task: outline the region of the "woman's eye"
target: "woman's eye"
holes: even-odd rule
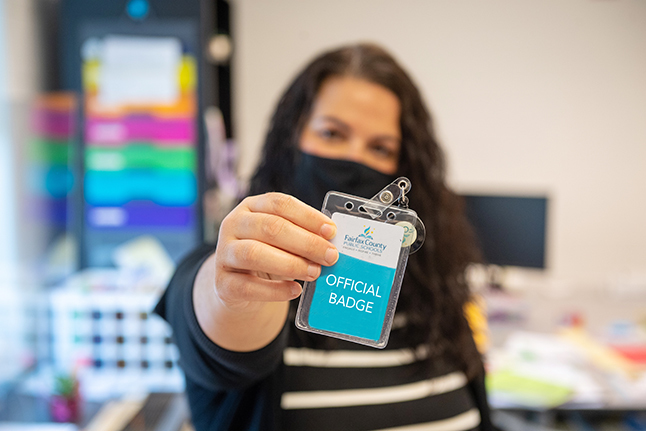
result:
[[[391,148],[384,145],[375,145],[372,147],[372,151],[380,157],[385,158],[394,158],[395,156],[395,151],[391,149]]]
[[[319,131],[319,135],[323,138],[329,140],[337,140],[342,138],[342,134],[339,132],[335,130],[331,129],[323,129]]]

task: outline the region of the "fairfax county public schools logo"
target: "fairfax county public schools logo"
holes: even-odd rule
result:
[[[376,253],[381,254],[386,249],[387,245],[382,243],[375,242],[373,237],[374,231],[370,226],[363,225],[363,233],[359,234],[358,236],[344,235],[343,242],[343,247],[359,251]]]
[[[369,226],[366,228],[365,224],[364,226],[365,230],[363,231],[364,232],[357,237],[369,239],[373,239],[374,238],[370,235],[374,233],[374,230],[371,230],[371,227]]]

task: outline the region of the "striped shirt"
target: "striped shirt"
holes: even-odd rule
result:
[[[480,422],[480,414],[468,389],[466,375],[447,366],[431,366],[426,360],[429,351],[423,346],[412,348],[406,347],[397,339],[403,328],[393,330],[389,344],[385,350],[379,350],[338,340],[333,350],[312,347],[312,342],[318,335],[302,332],[292,327],[289,322],[288,346],[283,351],[282,365],[284,378],[284,389],[280,398],[280,404],[283,429],[298,430],[432,430],[459,431],[477,429]]]
[[[232,352],[215,345],[201,330],[193,311],[191,286],[200,265],[212,250],[212,246],[197,250],[181,263],[167,290],[155,310],[171,324],[181,356],[180,361],[186,376],[186,389],[196,431],[209,430],[318,430],[459,431],[480,429],[482,404],[463,373],[448,364],[427,361],[428,349],[422,346],[408,347],[400,335],[406,322],[394,325],[388,346],[381,350],[339,340],[333,342],[335,348],[321,347],[329,344],[323,336],[298,330],[292,321],[288,321],[279,336],[267,346],[255,352]]]

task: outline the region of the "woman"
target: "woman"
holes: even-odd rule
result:
[[[181,264],[156,310],[172,324],[187,382],[187,393],[196,430],[255,429],[296,430],[432,429],[453,430],[491,429],[483,381],[484,369],[462,309],[470,298],[464,277],[465,267],[479,258],[458,198],[446,187],[443,156],[432,131],[430,117],[413,82],[387,52],[373,45],[359,44],[324,53],[309,64],[294,80],[279,102],[266,139],[259,168],[252,179],[249,195],[223,220],[216,248],[205,246],[192,253]],[[410,257],[388,346],[378,350],[297,330],[292,323],[302,286],[294,280],[315,280],[324,266],[335,264],[339,252],[327,241],[337,232],[333,222],[319,211],[326,191],[333,190],[370,197],[401,174],[411,179],[410,204],[427,225],[427,239],[420,251]]]

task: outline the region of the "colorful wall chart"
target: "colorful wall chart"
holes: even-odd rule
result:
[[[171,253],[177,248],[189,248],[195,241],[197,218],[198,183],[196,166],[198,135],[196,128],[197,104],[196,84],[197,76],[196,60],[177,37],[122,36],[110,35],[102,38],[88,38],[82,47],[83,65],[83,87],[85,96],[84,153],[85,170],[84,179],[85,215],[88,261],[89,266],[106,264],[107,254],[106,236],[93,234],[120,233],[110,238],[125,240],[141,234],[152,234],[158,237]],[[186,244],[181,246],[183,236]]]
[[[27,202],[30,206],[28,213],[34,217],[34,221],[48,226],[58,233],[62,232],[66,227],[68,219],[68,196],[73,185],[73,176],[71,168],[70,145],[75,133],[76,98],[70,93],[49,93],[38,96],[31,109],[30,127],[31,135],[29,145],[29,170],[30,198]]]

